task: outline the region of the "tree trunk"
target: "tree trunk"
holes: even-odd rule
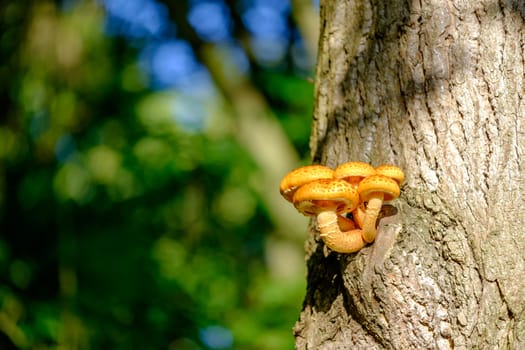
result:
[[[313,225],[307,245],[308,285],[302,313],[294,329],[297,349],[525,349],[525,165],[522,161],[525,145],[524,63],[525,59],[525,6],[522,1],[479,1],[441,0],[403,1],[355,0],[351,1],[321,1],[321,30],[316,81],[316,104],[311,142],[313,161],[333,167],[350,160],[366,161],[375,166],[385,163],[396,164],[405,170],[406,178],[400,199],[392,203],[389,213],[380,221],[376,241],[355,254],[328,253]]]

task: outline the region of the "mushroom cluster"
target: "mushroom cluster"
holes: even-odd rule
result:
[[[334,170],[328,167],[320,165],[309,165],[293,170],[284,177],[280,184],[280,192],[283,197],[294,205],[297,210],[304,215],[315,216],[320,235],[324,242],[331,250],[341,253],[348,253],[357,252],[367,244],[373,242],[376,236],[376,222],[383,202],[395,199],[400,196],[400,185],[404,180],[404,172],[399,168],[392,165],[382,165],[375,168],[364,162],[349,162],[340,165]],[[347,217],[347,213],[352,213],[353,220]]]

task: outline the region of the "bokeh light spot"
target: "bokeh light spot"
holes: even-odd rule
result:
[[[180,275],[180,271],[183,270],[186,262],[186,250],[182,244],[172,239],[165,237],[161,237],[154,245],[152,251],[153,258],[156,260],[159,265],[160,272],[162,276],[168,279],[176,279]]]
[[[244,224],[254,215],[255,211],[256,201],[252,194],[246,190],[238,187],[231,187],[223,190],[215,203],[215,210],[224,222],[235,225],[240,225]]]
[[[55,192],[58,198],[63,200],[67,200],[71,199],[78,202],[85,202],[89,199],[92,190],[91,185],[91,177],[89,173],[85,168],[74,162],[70,162],[65,164],[59,169],[54,178],[53,184]]]
[[[231,21],[228,9],[224,3],[213,1],[207,1],[203,2],[196,2],[191,8],[188,15],[188,20],[203,40],[214,42],[225,40],[230,37],[230,29]]]
[[[152,0],[102,0],[103,4],[108,12],[109,16],[107,24],[107,28],[110,33],[122,35],[132,38],[147,38],[158,37],[164,33],[168,27],[168,16],[166,7]]]
[[[231,332],[226,328],[218,325],[214,325],[205,328],[200,331],[200,337],[202,342],[207,346],[212,349],[218,349],[216,350],[232,348],[233,343],[233,336]]]
[[[257,59],[261,64],[266,65],[272,65],[277,64],[281,62],[286,53],[287,47],[287,42],[278,38],[274,39],[266,38],[259,38],[255,37],[250,40],[250,45]]]
[[[197,62],[191,46],[187,42],[180,40],[166,40],[168,41],[157,42],[145,47],[140,56],[140,63],[142,68],[148,73],[151,78],[153,87],[159,89],[174,87],[187,86],[191,84],[195,84],[194,77],[197,73],[203,69]]]
[[[102,144],[101,146],[97,146],[89,150],[87,154],[86,161],[87,166],[93,178],[97,181],[104,184],[109,184],[116,181],[116,176],[121,164],[121,154]]]
[[[278,9],[268,6],[254,6],[246,11],[243,15],[242,18],[246,26],[256,37],[273,38],[288,38],[289,33],[286,22],[286,15],[279,13]]]

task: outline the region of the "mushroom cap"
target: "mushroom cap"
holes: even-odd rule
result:
[[[283,197],[287,200],[291,202],[294,194],[297,189],[301,186],[310,182],[321,179],[331,179],[333,176],[333,171],[332,169],[322,165],[308,165],[293,170],[286,175],[282,180],[280,184],[280,192]]]
[[[389,177],[382,175],[373,175],[363,179],[359,184],[357,189],[360,196],[363,201],[367,201],[376,193],[383,193],[384,197],[384,201],[392,200],[400,196],[400,189],[397,181]]]
[[[340,179],[344,179],[355,184],[361,180],[361,179],[376,173],[376,170],[369,164],[362,162],[349,162],[339,165],[334,171],[334,178]]]
[[[343,180],[335,179],[331,180],[327,179],[321,179],[306,184],[300,187],[295,193],[293,197],[293,203],[297,210],[305,215],[316,215],[322,211],[333,210],[340,214],[350,212],[356,208],[359,202],[359,196],[356,188],[349,183]]]
[[[382,165],[375,168],[376,174],[386,176],[391,178],[395,180],[400,184],[404,181],[405,176],[404,173],[399,167],[392,165],[384,164],[386,165]]]

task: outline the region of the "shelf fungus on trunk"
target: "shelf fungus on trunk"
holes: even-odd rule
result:
[[[401,192],[399,186],[404,179],[404,175],[400,168],[390,165],[385,165],[375,168],[366,163],[360,162],[349,162],[341,165],[334,170],[322,165],[310,165],[293,170],[284,177],[280,184],[280,193],[287,200],[291,202],[300,213],[310,216],[315,216],[320,235],[326,246],[335,252],[344,253],[350,253],[357,252],[367,244],[374,241],[376,234],[376,221],[383,202],[397,198]],[[353,220],[345,216],[352,212]]]
[[[348,253],[355,252],[361,249],[365,244],[362,230],[358,229],[352,229],[348,231],[343,231],[340,226],[340,222],[343,214],[353,211],[359,203],[359,196],[356,188],[349,183],[343,180],[333,179],[324,179],[311,182],[300,187],[295,193],[293,197],[293,203],[297,210],[305,215],[317,216],[317,223],[320,235],[324,242],[331,250],[342,253]]]

